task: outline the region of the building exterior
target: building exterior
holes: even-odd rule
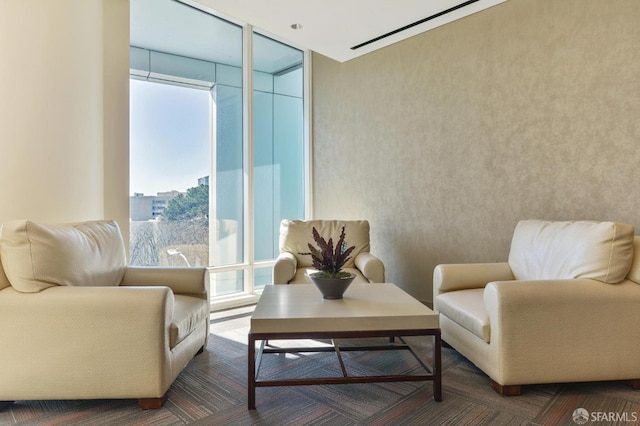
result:
[[[173,190],[172,191],[162,192],[158,192],[156,196],[146,195],[142,193],[134,193],[134,195],[130,197],[130,221],[141,221],[156,220],[168,206],[169,201],[181,193],[181,192]]]

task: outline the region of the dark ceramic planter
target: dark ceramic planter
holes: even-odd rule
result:
[[[316,286],[322,295],[324,299],[342,299],[344,293],[356,276],[352,274],[348,277],[342,278],[325,278],[314,276],[317,274],[310,274],[309,277]]]

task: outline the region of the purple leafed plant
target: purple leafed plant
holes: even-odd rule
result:
[[[308,242],[309,252],[299,254],[304,255],[308,255],[312,256],[312,266],[323,273],[320,277],[337,278],[347,277],[351,275],[347,272],[342,271],[343,267],[350,258],[350,255],[356,246],[347,247],[345,239],[345,227],[343,226],[339,240],[334,249],[332,237],[328,241],[321,237],[315,227],[313,227],[313,238],[318,247],[314,247],[311,243]]]

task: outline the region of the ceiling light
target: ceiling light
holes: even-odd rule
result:
[[[293,25],[292,23],[290,27],[295,30],[302,29],[302,25],[298,23],[294,23]]]

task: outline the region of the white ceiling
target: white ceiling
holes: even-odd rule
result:
[[[299,48],[312,50],[340,62],[344,62],[436,27],[496,5],[507,0],[182,0],[184,3],[203,6],[229,18],[242,21],[291,43]],[[351,48],[355,46],[456,7],[457,9],[356,49]],[[291,28],[291,24],[300,24],[303,28],[295,30]]]

